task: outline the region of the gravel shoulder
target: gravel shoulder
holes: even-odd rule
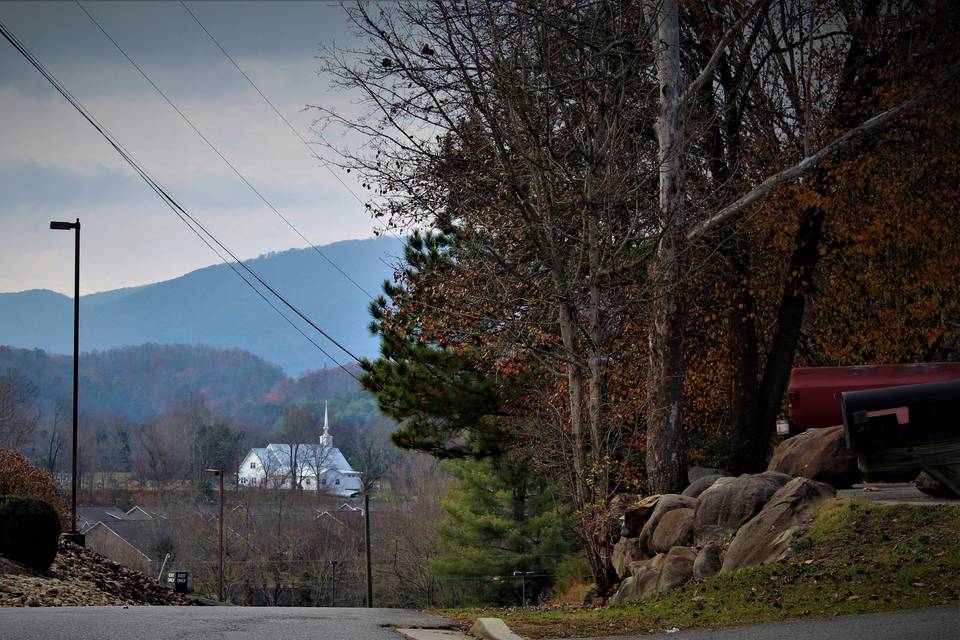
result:
[[[50,607],[104,605],[163,605],[184,606],[192,603],[168,587],[159,584],[142,574],[81,547],[61,541],[56,558],[48,571],[40,572],[0,556],[0,607]]]

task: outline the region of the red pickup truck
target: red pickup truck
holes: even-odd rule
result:
[[[840,394],[845,391],[861,390],[960,379],[960,363],[922,363],[908,364],[797,368],[793,369],[788,389],[788,425],[789,433],[796,433],[812,428],[828,427],[843,424],[843,419]],[[784,435],[787,430],[781,421],[777,431]]]

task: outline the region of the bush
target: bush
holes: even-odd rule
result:
[[[578,604],[582,603],[591,585],[591,571],[589,563],[583,552],[566,555],[558,564],[555,571],[554,594],[554,602],[561,603]]]
[[[0,496],[0,554],[10,559],[27,565],[38,570],[46,570],[52,564],[57,552],[59,535],[61,531],[59,514],[48,502],[38,499],[19,496]]]
[[[0,495],[15,495],[40,499],[50,504],[57,511],[61,526],[65,531],[69,525],[65,498],[59,487],[48,472],[31,464],[21,455],[12,451],[0,449]]]

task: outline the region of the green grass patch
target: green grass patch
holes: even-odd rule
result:
[[[788,562],[750,568],[706,580],[692,582],[675,591],[659,594],[642,601],[598,609],[500,609],[446,610],[441,614],[466,622],[481,616],[503,617],[517,633],[530,638],[618,635],[660,632],[667,628],[720,627],[806,617],[819,617],[956,603],[960,597],[960,505],[885,505],[845,499],[832,499],[825,502],[805,534],[795,546],[796,553]]]

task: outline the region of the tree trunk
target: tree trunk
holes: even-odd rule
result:
[[[589,489],[586,476],[586,453],[584,448],[583,417],[582,411],[584,395],[582,366],[574,360],[578,351],[579,342],[576,338],[577,331],[571,310],[566,304],[562,304],[560,310],[560,327],[562,340],[568,355],[567,374],[570,417],[574,494],[578,510],[589,501]]]
[[[647,438],[646,467],[649,490],[653,493],[674,493],[682,491],[686,483],[686,465],[683,449],[682,428],[683,372],[684,368],[682,347],[683,329],[681,299],[679,288],[679,259],[677,247],[683,237],[676,233],[662,239],[659,251],[651,268],[650,279],[655,295],[650,318],[648,387],[647,392]]]
[[[755,458],[765,458],[776,418],[780,408],[791,370],[794,356],[801,331],[807,295],[810,289],[813,275],[820,258],[819,246],[825,214],[818,206],[804,210],[794,249],[788,269],[788,279],[785,285],[778,311],[777,327],[767,359],[760,388],[758,439],[754,453]]]
[[[749,269],[745,263],[745,258],[736,250],[730,260],[730,268],[734,275],[729,285],[736,294],[729,312],[728,341],[732,366],[731,407],[731,447],[728,464],[731,471],[738,473],[759,471],[765,460],[757,460],[755,454],[759,423],[759,393],[758,384],[759,360],[756,325],[752,316],[755,307],[753,297],[742,282]]]
[[[686,484],[686,469],[682,438],[682,385],[684,369],[682,346],[683,327],[681,283],[681,261],[687,247],[683,234],[683,136],[679,34],[679,12],[676,0],[663,0],[657,10],[651,10],[651,23],[658,25],[653,41],[660,87],[660,111],[656,125],[658,142],[660,227],[662,234],[650,272],[650,281],[652,300],[649,323],[649,364],[646,415],[647,423],[646,471],[649,488],[654,493],[680,492]]]

